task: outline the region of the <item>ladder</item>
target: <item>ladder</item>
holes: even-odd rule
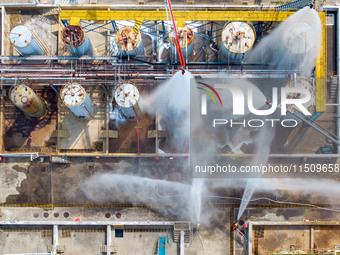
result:
[[[313,4],[314,1],[312,0],[297,0],[292,2],[284,4],[275,8],[276,11],[292,11],[300,9],[310,4]]]

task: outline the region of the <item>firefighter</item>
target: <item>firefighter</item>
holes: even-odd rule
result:
[[[237,229],[238,227],[238,223],[237,222],[232,225],[232,229],[233,231]]]

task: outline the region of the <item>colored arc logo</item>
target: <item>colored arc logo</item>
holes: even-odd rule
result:
[[[200,84],[207,87],[208,88],[216,95],[222,107],[222,102],[220,97],[216,90],[211,86],[207,84],[201,82],[197,82]],[[212,93],[208,90],[204,88],[198,87],[197,88],[205,92],[211,97],[215,104],[216,105],[217,103]]]

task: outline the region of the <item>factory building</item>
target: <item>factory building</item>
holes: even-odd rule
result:
[[[340,192],[338,186],[340,143],[340,77],[340,4],[334,0],[318,1],[234,1],[230,2],[197,0],[163,1],[51,0],[19,1],[1,1],[0,119],[0,254],[14,255],[23,254],[138,254],[200,255],[245,254],[340,254],[340,238],[338,198]]]

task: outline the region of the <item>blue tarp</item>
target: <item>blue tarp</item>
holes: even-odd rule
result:
[[[167,245],[167,237],[159,237],[158,244],[158,255],[166,255]]]

